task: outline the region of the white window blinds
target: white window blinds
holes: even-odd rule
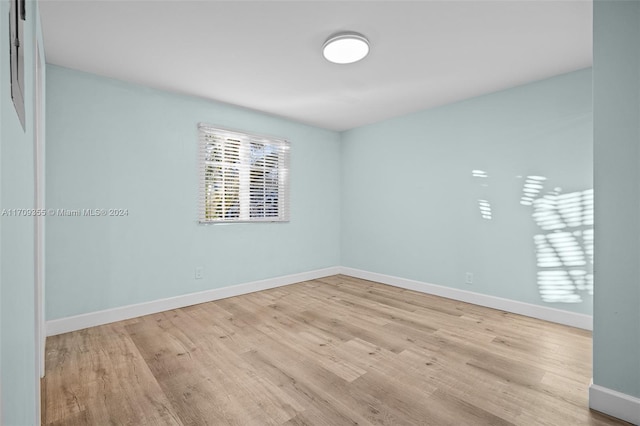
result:
[[[201,223],[269,221],[289,221],[289,143],[284,140],[269,138],[216,128],[205,124],[199,124],[200,159],[199,219]]]

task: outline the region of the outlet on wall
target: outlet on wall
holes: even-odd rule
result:
[[[203,267],[196,267],[195,270],[195,279],[203,279]]]
[[[473,273],[469,272],[467,272],[465,276],[465,283],[471,285],[473,282]]]

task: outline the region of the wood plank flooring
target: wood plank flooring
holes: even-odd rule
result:
[[[589,410],[587,391],[591,375],[591,336],[590,332],[340,275],[179,309],[47,338],[46,375],[43,381],[43,425],[518,425],[620,425],[625,423]]]

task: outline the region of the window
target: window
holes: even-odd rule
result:
[[[256,221],[269,222],[289,220],[288,180],[289,160],[289,143],[284,140],[269,138],[216,128],[200,123],[199,128],[200,158],[200,180],[199,219],[201,223],[236,222],[251,222]]]

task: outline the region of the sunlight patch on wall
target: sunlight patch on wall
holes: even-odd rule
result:
[[[526,178],[523,187],[523,194],[521,198],[520,204],[528,206],[532,205],[534,200],[539,194],[543,188],[543,184],[547,177],[533,175]]]
[[[492,220],[492,210],[490,202],[486,198],[482,198],[478,200],[478,204],[481,218],[487,220]],[[473,178],[480,178],[481,180],[480,186],[485,188],[488,187],[486,180],[488,178],[488,174],[486,171],[479,169],[473,169],[471,172]]]
[[[492,213],[491,206],[489,201],[484,199],[479,199],[478,202],[481,215],[482,218],[487,220],[491,220],[492,218]]]
[[[533,219],[543,232],[534,236],[534,242],[536,250],[537,265],[539,269],[537,278],[540,295],[543,301],[554,303],[582,303],[581,293],[593,294],[593,275],[592,271],[593,257],[593,189],[563,194],[559,193],[560,187],[533,201]]]
[[[583,303],[583,296],[593,295],[593,209],[594,193],[593,189],[563,193],[561,187],[552,187],[546,176],[532,174],[525,176],[521,175],[515,177],[523,182],[520,204],[529,210],[535,223],[539,229],[533,232],[533,238],[537,271],[536,281],[541,299],[549,303]],[[489,199],[488,186],[488,172],[481,169],[472,169],[471,175],[475,183],[482,187],[477,201],[481,219],[494,220],[494,210]]]

